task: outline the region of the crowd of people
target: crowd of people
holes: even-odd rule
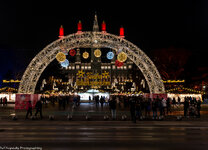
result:
[[[184,116],[195,116],[200,117],[201,103],[200,99],[197,102],[196,98],[189,97],[185,97],[185,100],[182,104],[179,97],[177,99],[177,103],[175,98],[171,99],[172,98],[158,98],[160,97],[152,98],[145,98],[142,96],[134,96],[116,95],[112,95],[108,98],[109,97],[102,97],[104,96],[99,97],[98,95],[92,98],[92,101],[90,97],[89,103],[90,102],[95,104],[96,108],[97,109],[101,108],[102,111],[104,106],[109,108],[111,115],[112,119],[115,120],[116,118],[116,110],[129,110],[131,115],[131,119],[134,123],[138,119],[145,118],[149,118],[156,119],[160,116],[165,116],[169,114],[176,105],[180,105],[183,104],[184,106]],[[55,106],[55,104],[59,104],[58,105],[59,110],[65,110],[67,105],[67,107],[71,105],[70,109],[74,108],[79,107],[80,103],[80,96],[78,95],[70,95],[66,96],[49,96],[47,97],[41,96],[40,101],[37,102],[36,107],[35,106],[36,110],[35,117],[39,112],[42,119],[42,102],[46,107],[49,103],[53,105],[51,106]],[[30,103],[28,102],[27,106],[27,110],[26,119],[27,119],[29,114],[32,115],[32,108]]]

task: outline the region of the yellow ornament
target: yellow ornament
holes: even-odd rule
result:
[[[100,57],[102,53],[101,52],[99,49],[96,49],[94,52],[95,57]]]
[[[84,52],[82,56],[83,56],[84,59],[87,59],[89,57],[89,53],[88,52]]]
[[[57,61],[62,62],[64,62],[66,60],[66,56],[63,52],[59,52],[56,56]]]
[[[127,56],[124,52],[120,52],[117,57],[118,61],[123,62],[125,62],[127,60]]]

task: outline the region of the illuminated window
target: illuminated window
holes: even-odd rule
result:
[[[132,67],[132,65],[129,65],[129,69],[133,68]]]
[[[80,66],[78,65],[76,65],[76,69],[80,69]]]

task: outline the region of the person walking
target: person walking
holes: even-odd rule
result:
[[[186,117],[187,116],[187,112],[189,107],[189,103],[187,99],[185,99],[184,104],[184,116]]]
[[[99,95],[95,96],[96,109],[100,108],[99,107]]]
[[[132,122],[136,123],[136,113],[135,115],[136,111],[136,102],[134,97],[131,97],[130,100],[130,110],[131,118]]]
[[[201,102],[200,98],[197,102],[197,117],[201,118],[200,117],[200,113],[201,107]]]
[[[112,119],[115,120],[116,120],[116,101],[114,96],[111,101],[109,103],[110,108],[112,116]]]
[[[26,118],[24,119],[28,119],[28,117],[29,113],[31,117],[32,115],[32,107],[31,100],[29,100],[26,105],[26,111],[27,109]]]
[[[38,112],[40,113],[40,118],[42,119],[43,118],[42,115],[42,104],[40,100],[37,101],[35,106],[36,110],[35,116],[37,116]]]
[[[100,99],[101,109],[103,109],[103,107],[104,101],[105,101],[103,96],[102,95]]]
[[[157,100],[155,99],[153,99],[152,104],[153,118],[154,119],[158,118],[157,117]]]
[[[164,117],[165,115],[165,110],[167,106],[167,103],[164,97],[162,100],[163,113]]]

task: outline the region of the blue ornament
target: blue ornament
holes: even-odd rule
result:
[[[60,63],[63,68],[64,66],[66,69],[69,65],[69,61],[66,59],[65,61]]]
[[[110,52],[107,53],[107,57],[109,60],[113,59],[114,55],[114,53],[110,51]]]

